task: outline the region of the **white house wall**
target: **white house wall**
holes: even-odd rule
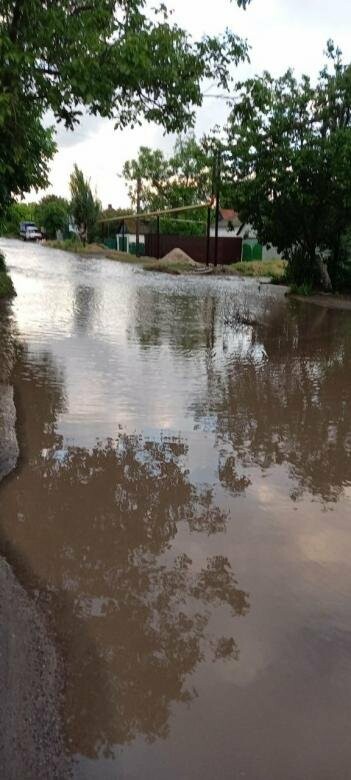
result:
[[[237,228],[233,229],[235,230],[230,231],[225,227],[219,227],[218,232],[218,237],[229,238],[235,238],[237,234]],[[210,235],[211,237],[215,237],[215,228],[212,227],[210,230]]]

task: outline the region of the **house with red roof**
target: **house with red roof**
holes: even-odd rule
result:
[[[241,225],[242,224],[240,220],[238,212],[233,209],[229,209],[219,208],[219,216],[218,237],[232,237],[236,236]],[[213,225],[210,232],[211,236],[215,236],[215,226]]]
[[[219,218],[218,237],[238,237],[242,238],[242,260],[267,260],[280,258],[281,256],[276,247],[268,245],[264,246],[259,243],[255,229],[249,223],[244,223],[240,220],[238,212],[233,209],[219,208]],[[211,226],[211,236],[215,236],[215,226]]]

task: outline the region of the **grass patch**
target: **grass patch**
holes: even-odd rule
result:
[[[45,241],[46,246],[53,248],[78,254],[81,256],[94,257],[104,257],[119,262],[136,265],[148,271],[156,271],[174,274],[179,274],[190,270],[191,266],[187,263],[179,261],[171,262],[163,262],[152,257],[145,256],[137,257],[133,254],[116,250],[110,249],[104,245],[95,243],[83,245],[78,239],[69,239],[62,241]]]
[[[174,275],[178,275],[186,273],[190,273],[193,271],[193,267],[188,263],[180,261],[176,261],[172,262],[170,261],[164,262],[161,260],[150,260],[143,263],[144,270],[149,271],[153,271],[167,273]]]
[[[164,262],[148,256],[137,257],[133,254],[110,249],[102,244],[95,243],[83,245],[76,237],[62,241],[46,241],[46,246],[65,251],[71,252],[88,257],[104,257],[112,260],[135,265],[147,271],[155,271],[175,275],[194,273],[194,266],[181,260]],[[269,277],[274,283],[284,283],[287,265],[285,260],[278,259],[269,261],[249,261],[221,267],[220,272],[229,275],[252,277]]]
[[[274,281],[284,282],[286,272],[287,264],[286,260],[279,259],[275,260],[239,262],[225,267],[225,271],[232,275],[244,276],[253,278],[262,277],[270,277]]]
[[[44,242],[46,246],[53,248],[58,249],[65,251],[75,252],[79,252],[80,249],[84,249],[83,245],[78,239],[74,238],[70,238],[62,241],[58,240],[47,240]]]
[[[68,239],[63,241],[51,240],[45,242],[45,245],[60,250],[78,254],[81,256],[94,257],[105,257],[112,260],[116,260],[121,262],[135,264],[142,266],[144,261],[152,261],[154,258],[142,257],[136,257],[135,255],[125,252],[121,252],[117,250],[110,249],[102,244],[93,243],[84,245],[77,239]]]
[[[292,284],[290,287],[290,294],[307,297],[313,294],[313,287],[311,283],[307,282],[303,283],[305,284],[300,285]]]

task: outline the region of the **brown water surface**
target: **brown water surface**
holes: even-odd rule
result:
[[[100,259],[84,259],[40,247],[2,240],[18,296],[12,306],[18,356],[13,377],[21,454],[20,466],[0,487],[0,553],[6,556],[20,582],[43,615],[62,661],[64,741],[71,767],[67,775],[77,779],[166,780],[347,780],[351,773],[351,669],[351,314],[287,300],[279,288],[231,279],[170,278]]]

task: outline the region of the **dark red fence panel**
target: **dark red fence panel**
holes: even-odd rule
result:
[[[157,233],[145,234],[145,255],[152,257],[157,257],[161,258],[173,249],[177,248],[181,249],[185,252],[192,258],[202,263],[206,263],[207,253],[207,241],[206,237],[196,236],[183,236],[160,234],[158,238]],[[241,237],[218,237],[218,264],[226,265],[237,262],[241,260],[242,242]],[[215,251],[215,239],[211,236],[210,241],[209,263],[214,263]]]

